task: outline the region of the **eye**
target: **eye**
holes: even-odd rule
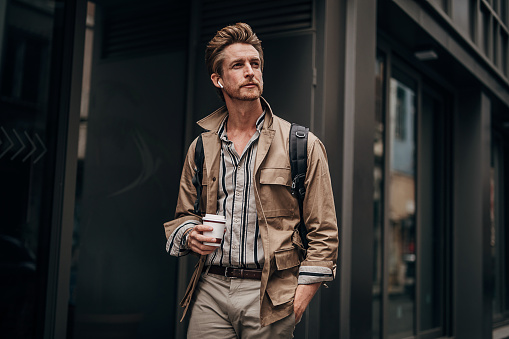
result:
[[[260,66],[259,62],[252,62],[251,64],[253,68],[259,68]]]
[[[235,63],[233,66],[233,68],[240,68],[244,65],[240,63],[239,63]]]

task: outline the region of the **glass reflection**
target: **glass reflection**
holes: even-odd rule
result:
[[[390,151],[389,178],[389,226],[387,230],[389,234],[388,289],[388,320],[387,324],[389,334],[394,338],[403,338],[414,333],[415,285],[416,247],[415,204],[416,173],[415,168],[415,93],[412,84],[406,84],[392,77],[390,84],[390,119],[389,142]]]
[[[46,275],[47,248],[45,244],[49,231],[50,205],[53,179],[51,159],[54,151],[50,146],[54,131],[49,131],[48,122],[55,118],[48,109],[50,66],[55,1],[31,0],[0,2],[0,189],[0,337],[5,338],[34,338],[37,325],[43,321],[43,314],[37,310],[43,306],[45,291],[43,287]]]

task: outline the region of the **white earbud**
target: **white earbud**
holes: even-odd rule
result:
[[[218,81],[218,86],[219,84],[220,88],[224,88],[222,84]]]

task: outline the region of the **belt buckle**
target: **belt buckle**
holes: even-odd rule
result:
[[[224,276],[231,279],[236,279],[237,277],[232,275],[232,271],[236,269],[232,267],[225,267],[225,272]]]

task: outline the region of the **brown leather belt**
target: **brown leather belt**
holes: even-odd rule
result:
[[[207,272],[227,277],[247,279],[261,280],[262,270],[260,269],[236,268],[219,266],[218,266],[213,265],[204,268],[204,272]]]

